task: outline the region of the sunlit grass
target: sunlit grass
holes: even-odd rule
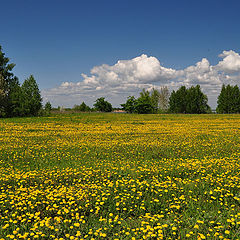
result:
[[[0,120],[0,239],[69,239],[240,239],[240,178],[239,174],[240,170],[240,115],[140,115],[118,114],[90,114],[57,115],[43,118],[21,118]]]

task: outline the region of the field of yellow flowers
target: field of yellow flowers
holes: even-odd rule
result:
[[[82,114],[56,115],[50,117],[1,119],[0,124],[0,239],[53,239],[57,240],[70,239],[186,239],[240,239],[240,115],[143,115],[86,113]]]

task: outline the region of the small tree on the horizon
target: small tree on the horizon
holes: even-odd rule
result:
[[[85,104],[84,100],[80,105],[75,105],[73,109],[77,111],[86,112],[92,111],[91,110],[91,108]]]
[[[99,97],[101,98],[98,98],[95,102],[94,106],[97,111],[104,112],[111,112],[113,109],[111,103],[110,103],[107,101],[106,101],[104,97]]]
[[[141,114],[146,114],[153,113],[154,109],[154,106],[153,106],[151,97],[149,91],[146,91],[144,88],[140,94],[140,96],[136,101],[135,108],[135,112]]]
[[[50,102],[49,101],[47,102],[46,103],[44,107],[45,113],[46,115],[50,115],[52,108],[52,106]]]
[[[122,107],[124,111],[126,111],[128,113],[134,113],[135,111],[136,100],[134,96],[129,96],[125,104],[121,104]]]

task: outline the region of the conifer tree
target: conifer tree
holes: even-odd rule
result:
[[[2,48],[0,45],[0,73],[1,77],[0,82],[0,90],[1,94],[0,101],[0,117],[3,117],[7,115],[9,105],[8,103],[10,99],[9,98],[9,91],[10,85],[11,83],[16,81],[16,78],[12,72],[13,68],[14,68],[15,64],[11,63],[9,63],[9,58],[5,57],[5,53],[2,52]]]
[[[40,92],[36,81],[33,76],[34,75],[30,75],[30,77],[26,79],[22,85],[22,89],[24,100],[24,105],[23,103],[25,115],[27,115],[36,116],[41,108],[42,106],[42,100]]]
[[[18,78],[14,77],[9,84],[8,99],[7,106],[7,116],[10,117],[14,117],[23,116],[25,115],[24,108],[24,98],[21,87],[19,83]]]

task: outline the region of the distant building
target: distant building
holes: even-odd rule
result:
[[[126,113],[126,111],[122,110],[114,110],[113,113]]]

